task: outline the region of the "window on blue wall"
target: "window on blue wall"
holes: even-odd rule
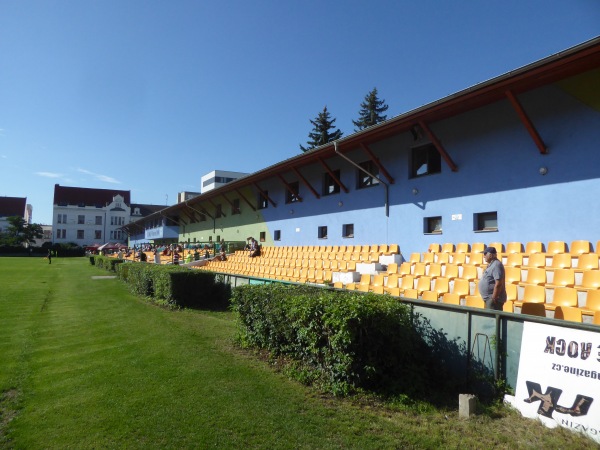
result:
[[[289,183],[289,190],[286,190],[286,199],[285,203],[287,204],[294,203],[299,201],[299,182],[295,182]]]
[[[412,148],[411,153],[410,171],[411,169],[410,177],[412,178],[441,172],[441,155],[433,144],[428,144],[426,145]]]
[[[352,224],[344,224],[342,227],[342,237],[345,238],[353,238],[354,236],[354,225]]]
[[[258,197],[258,209],[264,209],[268,207],[268,191],[264,191],[264,194],[263,192],[259,192]]]
[[[274,241],[280,241],[281,239],[281,230],[274,230]]]
[[[497,212],[485,212],[483,213],[478,213],[474,214],[474,231],[498,231],[498,225]]]
[[[360,167],[366,171],[361,170],[357,169],[357,188],[360,189],[364,188],[378,185],[379,181],[366,173],[365,171],[377,177],[379,177],[379,170],[378,166],[371,161],[366,161],[358,164]]]
[[[424,234],[442,234],[442,216],[437,216],[435,217],[428,217],[424,218]]]
[[[321,239],[327,239],[327,226],[319,226],[318,229],[318,238]]]
[[[335,178],[330,174],[328,172],[324,174],[323,185],[323,195],[329,195],[341,192],[340,191],[340,186],[335,179],[340,180],[340,170],[336,170],[332,171],[335,177]]]

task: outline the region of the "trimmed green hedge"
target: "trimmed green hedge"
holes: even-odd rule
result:
[[[110,266],[114,259],[98,256],[94,258],[96,266],[109,270],[112,266],[120,279],[127,283],[132,292],[141,296],[150,297],[159,302],[173,306],[198,308],[216,310],[226,310],[229,306],[229,299],[232,293],[229,285],[216,281],[215,274],[171,265],[158,265],[143,263],[132,263],[128,262],[124,264],[116,263]]]
[[[305,286],[270,285],[246,285],[233,289],[232,307],[237,317],[239,342],[244,346],[265,349],[273,356],[294,360],[295,376],[303,381],[316,383],[335,394],[345,394],[360,388],[391,393],[424,394],[430,382],[431,366],[430,351],[413,327],[408,307],[392,297],[354,292],[335,291]]]
[[[90,263],[98,268],[102,268],[108,271],[116,272],[116,266],[123,263],[124,261],[123,259],[111,258],[104,256],[99,255],[95,255],[90,258]]]

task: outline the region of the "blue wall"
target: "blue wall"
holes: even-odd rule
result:
[[[285,190],[278,178],[259,183],[278,204],[261,210],[272,237],[274,230],[281,230],[281,240],[275,245],[349,245],[398,242],[405,257],[411,253],[425,251],[431,243],[538,241],[562,240],[568,242],[579,239],[591,240],[594,245],[599,238],[600,213],[595,206],[600,189],[599,171],[600,167],[600,113],[553,85],[518,96],[549,150],[549,154],[541,155],[508,99],[429,125],[459,168],[453,173],[442,159],[442,173],[409,179],[410,148],[425,142],[416,142],[409,132],[369,145],[396,181],[389,189],[390,215],[385,217],[385,193],[383,185],[357,190],[357,170],[339,156],[325,161],[332,170],[340,169],[342,181],[350,191],[317,198],[300,182],[300,193],[304,202],[285,205]],[[498,232],[474,232],[473,214],[496,210],[498,217]],[[320,194],[324,168],[317,164],[299,169]],[[423,234],[423,219],[434,216],[442,216],[443,233],[438,235]],[[346,154],[355,162],[367,161],[367,157],[361,149]],[[342,224],[354,224],[354,238],[342,238]],[[328,226],[328,240],[317,240],[318,226]],[[289,181],[298,179],[293,173],[282,174]],[[538,171],[542,166],[549,170],[543,177]],[[462,220],[450,220],[456,214],[462,214]]]

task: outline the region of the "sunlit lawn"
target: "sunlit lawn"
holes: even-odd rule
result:
[[[230,314],[198,311],[168,311],[131,295],[118,279],[92,279],[106,274],[82,258],[54,259],[51,266],[43,258],[0,258],[0,447],[17,448],[317,448],[467,448],[541,446],[585,447],[591,443],[565,431],[551,431],[511,413],[494,420],[485,415],[469,421],[458,421],[455,411],[420,414],[410,410],[396,410],[329,398],[289,380],[249,354],[237,350],[233,344],[234,325]]]

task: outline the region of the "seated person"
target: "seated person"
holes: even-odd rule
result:
[[[260,248],[257,241],[253,238],[252,237],[249,252],[249,257],[255,257],[260,255]]]

